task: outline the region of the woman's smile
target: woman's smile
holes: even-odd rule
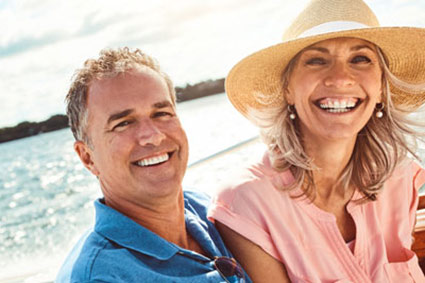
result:
[[[349,112],[353,110],[359,105],[362,103],[362,100],[357,98],[353,98],[349,97],[350,98],[341,97],[343,98],[325,98],[319,99],[314,102],[315,105],[321,109],[329,113],[345,113]]]

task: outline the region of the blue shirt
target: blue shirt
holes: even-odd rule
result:
[[[185,203],[185,217],[186,229],[200,245],[210,258],[193,251],[182,248],[160,237],[112,208],[105,205],[100,199],[95,202],[96,218],[94,230],[88,231],[78,242],[66,259],[57,277],[56,282],[192,282],[225,282],[214,266],[212,258],[216,256],[232,257],[230,253],[226,248],[216,228],[206,217],[209,199],[205,194],[185,191],[184,195]]]

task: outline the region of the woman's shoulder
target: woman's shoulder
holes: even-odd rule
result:
[[[415,205],[420,188],[425,185],[425,171],[419,163],[411,159],[407,159],[398,165],[388,180],[384,184],[383,190],[379,193],[377,205],[383,210],[393,210],[398,211],[403,210],[405,211],[410,210],[410,206]],[[402,206],[406,208],[401,209]]]
[[[278,184],[293,182],[293,177],[290,171],[288,170],[280,172],[276,170],[272,167],[268,153],[265,153],[262,159],[250,165],[231,172],[224,178],[217,191],[216,199],[225,199],[230,202],[235,198],[256,199],[259,197],[264,198],[272,197],[270,195],[281,194],[281,190],[277,189]]]
[[[397,188],[402,189],[407,187],[412,187],[418,191],[425,183],[425,169],[417,161],[410,159],[406,159],[397,166],[393,173],[390,177],[385,184],[385,187]]]

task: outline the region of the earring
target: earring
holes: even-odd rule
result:
[[[294,105],[292,105],[288,104],[287,108],[289,113],[289,116],[290,120],[295,120],[296,118],[295,109]]]
[[[377,103],[375,107],[376,111],[377,110],[375,114],[376,117],[378,118],[382,118],[384,114],[383,112],[384,106],[384,104],[382,103]]]

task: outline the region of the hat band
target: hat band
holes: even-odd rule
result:
[[[369,28],[370,26],[357,22],[349,21],[331,21],[333,22],[328,22],[315,26],[312,28],[305,31],[298,36],[298,38],[312,36],[326,33],[342,31],[357,29]]]

